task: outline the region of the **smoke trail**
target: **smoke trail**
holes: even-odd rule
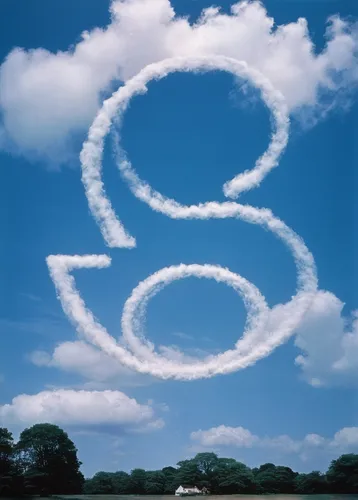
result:
[[[74,269],[94,267],[101,268],[111,264],[108,256],[48,256],[47,262],[64,311],[82,335],[90,342],[129,368],[165,379],[192,380],[230,372],[244,368],[269,355],[273,349],[285,341],[299,324],[317,291],[317,283],[313,259],[302,241],[283,223],[272,216],[265,215],[270,217],[266,226],[282,238],[291,238],[285,242],[293,248],[297,267],[299,288],[296,296],[288,303],[269,310],[264,299],[256,287],[240,276],[218,266],[206,265],[181,265],[164,268],[151,276],[137,286],[125,304],[122,317],[122,328],[124,337],[133,353],[119,345],[86,307],[75,285],[75,281],[69,273]],[[176,362],[154,352],[154,347],[142,335],[141,325],[149,299],[164,286],[172,282],[190,276],[214,279],[219,282],[224,282],[235,289],[243,298],[248,312],[248,317],[243,337],[237,341],[235,348],[214,356],[188,363]],[[258,218],[257,223],[264,225]]]
[[[64,310],[79,331],[86,339],[129,368],[163,378],[190,380],[226,373],[245,368],[271,353],[273,349],[284,342],[294,332],[311,303],[317,291],[317,276],[313,257],[299,236],[268,210],[231,202],[209,202],[197,205],[185,206],[158,193],[138,177],[120,146],[120,135],[116,133],[115,140],[118,167],[134,195],[153,209],[170,217],[183,219],[238,218],[249,223],[256,224],[273,233],[286,245],[293,255],[297,270],[297,292],[290,302],[269,309],[264,298],[256,287],[241,276],[219,266],[192,264],[166,267],[139,283],[125,303],[121,322],[123,335],[129,350],[116,342],[86,307],[76,287],[70,271],[84,267],[102,268],[111,264],[108,256],[49,256],[47,262]],[[279,158],[287,143],[289,123],[286,105],[282,96],[262,74],[248,67],[246,63],[222,56],[178,57],[149,65],[106,100],[92,125],[81,153],[82,177],[90,208],[108,245],[114,247],[133,247],[136,243],[117,218],[105,193],[101,176],[101,162],[104,139],[117,112],[119,112],[119,124],[131,98],[138,93],[146,93],[149,80],[159,79],[175,71],[198,71],[221,70],[249,80],[260,90],[264,101],[271,111],[274,119],[274,128],[268,149],[257,161],[254,168],[243,172],[224,184],[224,195],[235,198],[243,192],[258,186],[268,172],[277,165]],[[213,279],[228,284],[243,298],[248,313],[244,334],[236,343],[234,348],[218,355],[187,362],[174,361],[155,352],[154,347],[144,336],[142,326],[149,300],[165,286],[175,281],[190,276]]]
[[[83,258],[83,267],[103,268],[110,264],[109,257],[102,255],[76,256],[52,255],[47,258],[47,263],[64,311],[76,327],[78,332],[84,336],[88,341],[100,348],[109,355],[114,357],[125,366],[143,373],[147,373],[164,379],[171,378],[186,380],[191,380],[210,376],[220,373],[228,373],[248,366],[272,350],[269,340],[263,350],[261,344],[251,352],[247,352],[250,344],[255,345],[261,340],[269,317],[269,310],[264,299],[256,287],[238,275],[218,266],[208,265],[181,265],[168,267],[154,274],[145,281],[139,284],[125,304],[122,320],[125,337],[135,355],[119,344],[115,340],[95,318],[91,312],[87,309],[75,285],[74,279],[70,274],[71,270],[81,268]],[[238,348],[216,356],[212,356],[194,363],[185,363],[175,362],[153,352],[148,343],[142,346],[142,351],[137,357],[136,342],[131,331],[131,323],[135,309],[141,306],[137,299],[138,294],[146,298],[148,290],[161,283],[168,284],[175,280],[190,276],[214,279],[219,282],[224,282],[236,290],[244,299],[248,312],[248,317],[244,335],[242,340],[248,344],[240,353]],[[139,325],[138,318],[134,318],[134,324]]]
[[[262,74],[245,63],[225,56],[213,55],[212,56],[176,57],[148,65],[104,102],[89,131],[88,137],[81,152],[82,178],[91,211],[99,226],[105,240],[110,247],[133,247],[136,241],[127,234],[113,210],[104,190],[101,175],[101,164],[104,139],[117,112],[119,112],[119,123],[133,95],[146,93],[149,80],[158,80],[175,71],[192,72],[220,70],[248,80],[260,90],[264,102],[273,114],[274,130],[268,150],[257,160],[254,168],[243,172],[224,184],[223,189],[226,196],[235,198],[241,193],[259,185],[267,173],[277,165],[280,156],[287,144],[289,123],[287,107],[282,94],[273,88],[271,84]],[[198,206],[184,207],[164,197],[152,189],[138,178],[119,146],[119,140],[117,134],[117,145],[119,149],[119,167],[123,176],[129,183],[131,189],[138,198],[149,203],[152,208],[175,218],[189,218],[236,217],[230,211],[230,205],[210,202]]]
[[[133,353],[145,360],[152,360],[162,364],[164,358],[154,352],[154,347],[142,335],[142,322],[145,318],[146,308],[149,299],[165,286],[176,280],[192,276],[200,278],[209,278],[225,283],[239,293],[243,300],[248,312],[244,335],[241,341],[237,343],[235,350],[215,356],[210,356],[204,360],[197,360],[197,364],[191,363],[191,369],[198,373],[203,370],[209,370],[212,374],[219,373],[220,367],[227,364],[233,356],[240,367],[244,351],[243,344],[254,345],[257,340],[264,341],[263,336],[268,320],[269,309],[264,298],[256,287],[240,276],[219,266],[194,264],[188,265],[182,264],[178,266],[172,266],[162,269],[139,284],[134,290],[125,304],[122,317],[122,329],[123,335]],[[175,368],[180,370],[181,363]]]

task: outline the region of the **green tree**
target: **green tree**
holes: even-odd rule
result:
[[[212,474],[218,464],[219,459],[218,458],[218,457],[215,453],[211,452],[201,452],[203,453],[199,453],[194,457],[193,461],[197,464],[199,471],[203,474],[208,477]]]
[[[289,494],[295,492],[296,483],[295,481],[297,474],[288,467],[280,466],[276,466],[271,463],[267,463],[254,470],[254,475],[257,486],[258,492],[263,493],[284,493]]]
[[[295,489],[295,481],[297,474],[291,468],[283,466],[276,466],[275,471],[276,476],[279,490],[279,493],[283,493],[290,494],[294,493]]]
[[[0,428],[0,496],[11,494],[13,491],[15,477],[17,476],[16,472],[14,456],[14,445],[12,433],[5,428]]]
[[[4,475],[9,474],[12,468],[13,464],[13,459],[14,445],[12,433],[7,430],[9,429],[4,428],[0,428],[0,478]]]
[[[114,490],[114,494],[119,495],[127,494],[129,492],[130,478],[129,474],[125,472],[121,471],[116,471],[118,472],[113,473],[112,478],[113,486]]]
[[[177,486],[182,485],[199,485],[200,481],[203,479],[200,471],[198,465],[195,460],[191,459],[192,460],[186,460],[178,462],[179,468],[176,477],[176,482]]]
[[[215,474],[217,477],[217,493],[231,494],[242,493],[251,493],[255,491],[255,486],[254,477],[251,470],[243,463],[234,461],[225,461],[227,462],[222,462],[216,467]]]
[[[211,474],[209,484],[207,487],[209,488],[210,492],[215,493],[220,493],[219,484],[219,479],[222,478],[222,471],[226,469],[229,470],[229,466],[237,463],[235,459],[221,457],[217,459],[217,462],[213,471]]]
[[[46,424],[37,424],[25,430],[21,433],[19,441],[16,447],[21,457],[24,468],[24,473],[28,480],[28,485],[33,485],[36,492],[63,494],[72,494],[81,493],[84,480],[82,474],[79,469],[81,464],[77,458],[77,450],[74,444],[63,430],[56,425]]]
[[[329,491],[333,493],[358,493],[358,454],[344,454],[337,459],[332,461],[327,473],[327,480],[329,487]]]
[[[211,452],[203,452],[196,455],[193,460],[197,465],[198,469],[201,473],[201,477],[198,486],[202,488],[204,486],[212,491],[214,489],[216,482],[216,469],[219,463],[219,458],[215,453]]]
[[[303,494],[322,494],[327,492],[327,483],[325,475],[318,471],[314,471],[306,474],[298,474],[295,479],[295,492]]]
[[[172,494],[176,489],[179,485],[177,483],[177,479],[176,481],[178,470],[175,468],[170,466],[168,467],[164,467],[161,472],[164,474],[165,480],[164,493],[167,494]]]
[[[129,492],[132,494],[144,494],[145,492],[145,487],[147,476],[146,472],[144,469],[136,468],[131,471],[129,482]]]
[[[110,473],[101,471],[95,474],[92,479],[86,480],[83,489],[85,494],[114,494],[113,475],[114,474]]]
[[[279,493],[275,471],[276,467],[273,463],[266,463],[262,465],[257,469],[255,469],[254,474],[255,482],[257,486],[258,493]]]
[[[166,478],[162,471],[149,471],[146,473],[145,492],[146,494],[155,495],[159,495],[164,493],[165,489],[165,482]]]

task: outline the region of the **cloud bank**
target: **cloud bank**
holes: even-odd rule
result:
[[[52,53],[44,48],[29,50],[16,48],[10,52],[0,68],[0,108],[2,117],[1,142],[2,147],[30,157],[39,157],[51,162],[66,162],[71,156],[71,141],[76,134],[85,132],[98,110],[104,92],[108,91],[113,80],[127,81],[148,64],[172,57],[182,56],[221,55],[247,61],[249,65],[263,73],[284,96],[291,112],[296,113],[305,108],[309,114],[317,116],[341,102],[336,96],[350,90],[358,80],[357,61],[358,32],[356,24],[335,16],[327,20],[326,45],[319,54],[310,37],[306,20],[302,18],[285,25],[277,26],[261,3],[244,1],[233,4],[230,13],[223,13],[216,7],[208,7],[194,23],[177,15],[168,0],[113,0],[110,7],[111,21],[109,26],[82,33],[81,41],[67,51]]]
[[[222,425],[206,430],[199,430],[191,433],[190,438],[192,441],[204,447],[210,448],[221,447],[235,447],[241,449],[247,449],[256,448],[265,449],[282,454],[287,454],[298,455],[302,460],[306,460],[314,453],[320,452],[324,454],[332,454],[355,451],[358,444],[358,427],[349,427],[343,428],[337,432],[330,438],[324,437],[318,434],[308,434],[300,440],[294,439],[287,435],[281,435],[273,437],[259,437],[243,427],[233,427]]]
[[[100,350],[81,340],[62,342],[56,346],[52,353],[39,350],[33,351],[29,356],[30,361],[38,367],[56,368],[71,373],[77,374],[87,380],[84,386],[85,388],[116,387],[129,387],[145,385],[149,383],[150,379],[128,369],[119,363],[113,358],[107,355]]]
[[[37,423],[46,422],[62,425],[86,425],[91,426],[96,425],[115,425],[131,431],[160,428],[164,425],[163,420],[155,417],[153,408],[149,405],[143,405],[119,391],[87,391],[83,390],[79,391],[59,389],[52,391],[43,391],[33,395],[22,394],[15,397],[10,404],[0,405],[0,417],[5,425],[32,425]]]
[[[303,353],[296,357],[296,364],[301,367],[303,376],[312,386],[319,387],[329,385],[342,385],[357,384],[358,368],[358,311],[353,311],[350,317],[343,315],[344,303],[329,292],[319,292],[297,330],[297,334],[295,338],[295,344]]]

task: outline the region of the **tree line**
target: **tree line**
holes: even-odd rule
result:
[[[247,493],[259,494],[274,493],[283,494],[358,493],[358,454],[346,454],[332,461],[326,473],[315,471],[306,474],[294,472],[291,468],[268,463],[252,469],[232,458],[222,458],[211,452],[199,453],[192,459],[178,462],[176,467],[169,466],[159,470],[148,471],[137,468],[128,473],[123,471],[111,472],[98,472],[91,478],[85,479],[80,470],[81,463],[77,457],[77,449],[65,431],[55,425],[45,423],[35,425],[24,430],[16,444],[9,429],[0,428],[0,496],[47,495],[56,494],[125,494],[148,495],[173,494],[180,485],[191,485],[208,489],[211,494],[232,494]]]
[[[219,458],[214,452],[198,453],[193,459],[178,462],[177,467],[165,467],[161,470],[149,471],[142,469],[133,469],[130,474],[120,471],[112,473],[108,472],[98,472],[90,479],[85,479],[84,494],[127,494],[152,495],[173,494],[180,485],[190,485],[208,489],[211,494],[289,494],[358,493],[358,454],[346,454],[331,462],[329,469],[325,474],[315,471],[306,474],[294,472],[291,468],[268,463],[252,469],[232,458]]]

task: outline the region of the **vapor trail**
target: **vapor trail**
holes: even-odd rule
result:
[[[122,175],[126,179],[133,194],[153,209],[170,217],[182,219],[238,218],[246,222],[258,225],[274,234],[286,245],[293,255],[297,270],[297,294],[286,304],[280,304],[269,310],[264,298],[256,287],[244,278],[220,266],[191,264],[167,267],[150,276],[135,288],[125,304],[122,317],[122,332],[128,348],[118,344],[86,307],[76,288],[74,278],[69,274],[72,270],[87,267],[103,268],[111,264],[108,256],[49,256],[47,262],[64,310],[79,332],[90,342],[129,368],[163,378],[190,380],[226,373],[245,368],[271,353],[273,349],[287,340],[297,327],[317,292],[317,276],[313,257],[300,237],[270,211],[232,202],[209,202],[197,205],[186,206],[166,197],[154,190],[137,176],[120,145],[120,135],[116,133],[117,163]],[[206,71],[219,69],[249,80],[261,91],[262,98],[271,111],[274,119],[274,129],[268,149],[257,161],[253,170],[245,171],[224,184],[224,195],[236,198],[241,193],[259,185],[267,173],[277,165],[279,158],[287,143],[289,123],[286,105],[282,96],[262,74],[248,67],[246,63],[222,56],[207,56],[203,57],[181,57],[165,60],[148,66],[105,101],[90,129],[88,137],[81,152],[82,176],[90,208],[108,245],[114,247],[134,247],[135,241],[126,231],[114,212],[104,190],[101,175],[101,163],[104,139],[118,111],[120,124],[131,97],[139,93],[146,93],[149,80],[159,79],[175,71]],[[190,363],[174,361],[156,352],[153,345],[145,338],[142,327],[149,300],[165,286],[175,281],[190,276],[213,279],[228,284],[243,298],[248,313],[245,331],[232,350],[200,360],[196,359]]]
[[[142,373],[146,373],[165,379],[170,378],[190,380],[228,373],[244,368],[269,355],[273,349],[281,344],[290,337],[310,305],[317,290],[317,281],[313,259],[303,242],[282,222],[275,218],[267,211],[253,209],[258,224],[265,225],[257,216],[262,215],[266,226],[282,239],[293,250],[298,273],[298,292],[289,303],[268,309],[264,298],[255,286],[237,274],[218,266],[192,264],[167,267],[154,274],[139,284],[134,290],[124,306],[122,321],[123,336],[132,352],[117,343],[86,307],[75,285],[74,279],[70,274],[71,270],[90,267],[101,268],[110,266],[110,258],[106,256],[48,256],[47,262],[64,311],[76,327],[77,331],[84,336],[86,340],[95,345],[127,367]],[[164,286],[172,282],[190,276],[214,279],[219,282],[224,282],[235,289],[242,297],[248,311],[248,315],[244,334],[237,342],[234,348],[223,353],[190,363],[173,361],[155,352],[152,344],[148,342],[142,334],[142,325],[148,301]]]
[[[149,80],[158,80],[176,71],[189,72],[203,72],[217,70],[228,72],[239,78],[247,80],[260,90],[264,102],[272,113],[274,129],[268,149],[257,161],[254,168],[243,172],[224,184],[223,189],[226,196],[235,198],[241,193],[259,185],[267,173],[277,165],[280,156],[286,146],[288,138],[289,123],[287,106],[281,93],[275,90],[267,78],[258,71],[248,66],[245,62],[218,55],[193,57],[193,56],[172,58],[148,65],[104,102],[89,131],[88,138],[81,151],[82,179],[90,209],[99,226],[105,240],[110,247],[135,247],[135,240],[127,234],[122,224],[116,216],[105,192],[101,176],[104,140],[110,129],[113,120],[118,112],[116,120],[120,123],[131,98],[136,95],[146,93]],[[117,135],[117,144],[119,151],[118,162],[121,173],[129,183],[131,189],[136,196],[147,203],[154,209],[174,218],[211,218],[236,217],[230,205],[211,202],[205,203],[198,206],[186,207],[166,198],[152,189],[137,176],[119,145],[119,136]]]

